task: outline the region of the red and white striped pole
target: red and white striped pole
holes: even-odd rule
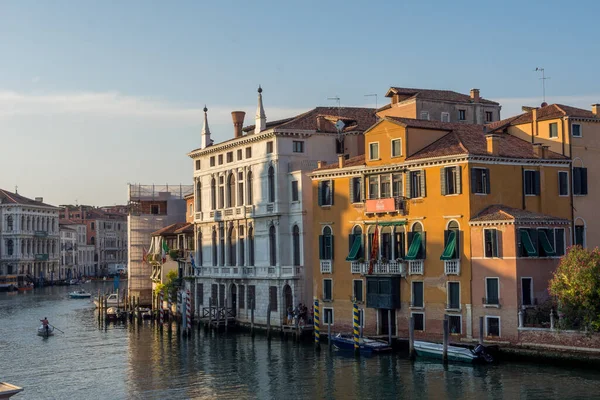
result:
[[[188,333],[188,335],[191,335],[191,299],[190,290],[187,290],[186,295],[186,325]]]
[[[164,321],[164,317],[163,298],[163,293],[161,290],[159,293],[159,323],[162,330],[162,328]]]

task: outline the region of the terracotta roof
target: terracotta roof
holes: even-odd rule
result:
[[[194,232],[193,224],[189,223],[186,224],[186,225],[178,229],[173,233],[177,234],[188,233],[193,234]]]
[[[13,193],[2,189],[0,189],[0,204],[14,204],[34,206],[41,206],[54,208],[58,209],[58,207],[41,202],[36,201],[32,199],[22,196],[17,193]]]
[[[556,119],[568,116],[572,118],[599,118],[589,110],[582,109],[560,104],[552,104],[543,107],[537,108],[537,119],[540,120]],[[488,128],[495,131],[503,129],[511,124],[512,126],[532,122],[533,118],[532,115],[533,115],[532,111],[526,111],[528,112],[486,125]]]
[[[334,125],[338,119],[342,119],[346,125],[344,131],[365,131],[376,122],[375,110],[373,108],[335,107],[318,107],[277,126],[277,128],[284,129],[312,130],[321,132],[338,133]],[[321,125],[319,130],[318,121],[321,116]]]
[[[470,95],[460,93],[448,90],[441,90],[423,89],[413,88],[391,87],[386,94],[386,97],[390,97],[394,94],[409,96],[409,98],[415,97],[421,99],[440,101],[445,101],[463,103],[472,103],[474,102]],[[499,103],[485,99],[480,97],[479,103],[494,105],[499,105]]]
[[[61,219],[63,218],[59,219],[59,226],[62,225],[81,225],[84,223],[69,219]]]
[[[344,164],[344,168],[365,165],[365,154],[347,159]],[[315,169],[315,171],[318,171],[330,169],[335,169],[339,168],[339,166],[338,162],[333,162],[335,163],[327,164],[325,165],[320,168]]]
[[[267,121],[266,125],[266,129],[269,129],[282,124],[291,120],[295,118],[296,117],[291,117],[287,118],[273,121]],[[255,128],[255,125],[250,125],[243,128],[244,133],[245,132],[250,132],[249,134],[253,133]]]
[[[173,235],[177,233],[176,231],[184,227],[191,224],[184,222],[178,222],[165,227],[160,229],[156,231],[151,234],[153,236],[160,236]]]
[[[190,193],[184,196],[185,201],[186,200],[195,198],[194,197],[194,193],[192,193],[194,192]]]
[[[430,129],[447,131],[448,133],[425,148],[406,158],[407,161],[436,157],[466,154],[477,155],[490,155],[487,151],[487,140],[483,125],[441,122],[395,117],[386,117],[385,120],[390,120],[409,128]],[[538,158],[534,152],[534,146],[529,142],[508,134],[500,134],[499,156],[513,158]],[[548,150],[548,159],[566,159],[566,157]]]
[[[563,218],[548,215],[521,209],[514,208],[499,204],[500,205],[492,205],[486,208],[476,215],[470,222],[501,221],[536,221],[540,222],[547,221],[553,221],[568,222],[568,220]]]

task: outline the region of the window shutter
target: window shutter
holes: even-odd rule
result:
[[[493,243],[492,241],[493,249],[493,257],[498,257],[499,255],[499,247],[500,243],[499,239],[500,231],[496,229],[495,229],[491,232],[493,232],[492,237]]]
[[[408,232],[407,235],[407,245],[409,248],[412,243],[413,237],[414,237],[414,233],[412,232]],[[405,256],[405,254],[402,255]]]
[[[446,168],[441,168],[440,171],[441,192],[441,193],[443,196],[447,194],[446,189]]]
[[[365,177],[361,175],[360,180],[360,198],[362,202],[364,202],[366,197],[365,182]]]
[[[454,170],[455,175],[456,189],[456,193],[461,195],[462,191],[461,172],[461,168],[460,166],[456,166]]]
[[[334,258],[334,236],[332,235],[333,236],[329,236],[330,240],[330,244],[331,250],[330,260],[333,260]]]
[[[536,195],[540,195],[540,171],[535,171],[534,174],[534,194]]]
[[[444,249],[447,246],[448,242],[449,230],[444,230]]]
[[[354,180],[356,179],[351,177],[349,180],[349,195],[350,203],[354,203],[355,202],[354,195]]]
[[[471,168],[471,193],[477,193],[477,171],[475,168]]]
[[[421,193],[421,197],[426,197],[426,180],[425,169],[421,170],[421,178],[420,183]]]
[[[330,189],[331,196],[329,205],[333,205],[334,203],[334,180],[331,180],[330,183],[331,191]]]
[[[487,178],[486,183],[486,194],[490,194],[491,192],[491,185],[490,170],[488,169],[486,169],[486,174]]]
[[[319,235],[319,259],[322,260],[323,260],[324,250],[324,237],[323,235]]]
[[[426,259],[426,232],[422,231],[421,234],[422,239],[421,240],[421,249],[422,253],[420,259]]]
[[[456,259],[460,259],[461,251],[460,244],[461,246],[461,232],[462,231],[458,230],[456,232],[456,243],[454,253],[454,255]]]
[[[405,181],[406,189],[405,197],[407,198],[411,198],[412,197],[411,186],[411,173],[409,172],[407,172]]]
[[[318,184],[318,205],[321,206],[322,206],[322,192],[323,188],[322,185],[322,181],[319,181]]]
[[[349,237],[349,243],[348,252],[350,253],[351,250],[355,239],[355,235],[353,234],[349,234],[348,239]]]
[[[587,195],[588,193],[588,187],[587,172],[587,168],[582,168],[580,169],[581,173],[581,178],[580,176],[581,184],[581,190],[582,194]]]

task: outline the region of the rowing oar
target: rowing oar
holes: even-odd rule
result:
[[[62,333],[63,333],[65,332],[61,330],[52,325],[48,324],[51,326],[55,329]]]

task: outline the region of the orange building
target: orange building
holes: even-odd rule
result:
[[[569,174],[570,160],[562,155],[508,134],[486,134],[484,126],[387,117],[374,124],[365,134],[366,155],[345,160],[342,156],[335,165],[322,165],[312,173],[315,209],[313,223],[321,233],[313,239],[318,254],[313,255],[314,273],[314,295],[322,301],[321,320],[335,331],[351,330],[353,301],[359,303],[361,322],[366,334],[391,334],[407,337],[409,317],[414,317],[417,337],[441,338],[443,318],[448,317],[454,341],[479,335],[477,317],[485,315],[485,332],[489,339],[510,340],[517,330],[517,307],[544,297],[547,284],[544,280],[555,267],[568,242],[564,229],[570,221],[570,197],[560,196],[562,174]],[[532,269],[543,271],[534,275]]]

